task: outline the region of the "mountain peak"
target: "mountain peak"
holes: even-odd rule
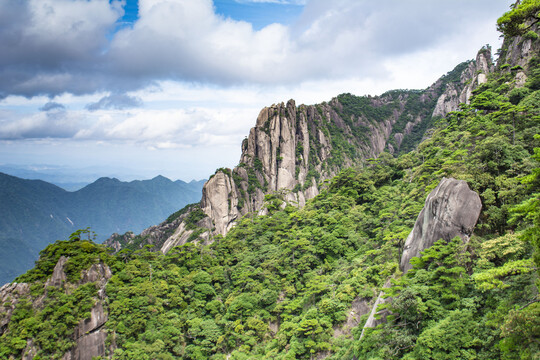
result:
[[[158,175],[151,179],[151,180],[155,182],[164,182],[171,183],[172,181],[170,179],[166,177],[161,175]]]

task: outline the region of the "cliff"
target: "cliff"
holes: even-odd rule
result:
[[[84,288],[96,290],[95,295],[86,306],[89,311],[85,313],[77,313],[71,314],[70,323],[76,323],[75,327],[70,330],[67,322],[61,324],[68,337],[61,340],[67,351],[62,355],[62,360],[91,360],[96,357],[105,355],[106,349],[105,341],[107,336],[104,326],[108,318],[106,307],[106,298],[105,287],[112,274],[110,268],[102,262],[95,263],[85,270],[81,271],[79,281],[69,281],[66,271],[70,257],[60,256],[51,274],[43,284],[35,283],[17,283],[7,284],[0,288],[0,327],[0,335],[10,330],[8,326],[13,316],[20,316],[20,305],[27,307],[32,315],[50,312],[50,305],[55,304],[54,300],[66,296],[80,296],[78,291]],[[44,340],[36,341],[29,338],[21,349],[23,354],[22,359],[32,359],[41,356]],[[48,331],[47,325],[43,323],[39,331]],[[86,315],[87,317],[76,322],[74,318]],[[66,307],[61,312],[65,314],[70,312]],[[55,317],[61,319],[62,315],[54,314]]]
[[[470,62],[460,75],[459,82],[452,82],[447,84],[443,93],[439,98],[436,106],[433,112],[432,116],[444,117],[450,112],[458,110],[460,104],[469,104],[472,95],[472,91],[482,84],[486,84],[488,75],[494,71],[495,67],[492,61],[491,48],[488,46],[479,51],[475,60]]]
[[[404,153],[414,148],[423,138],[426,130],[432,126],[434,118],[445,112],[436,108],[441,107],[449,111],[453,110],[444,101],[448,88],[471,89],[483,80],[476,70],[480,67],[488,73],[492,68],[490,51],[481,51],[475,62],[462,63],[425,90],[396,90],[387,92],[379,96],[354,96],[350,94],[341,94],[327,103],[297,106],[294,100],[266,107],[261,110],[254,126],[242,143],[242,152],[238,166],[233,169],[220,169],[204,184],[201,202],[194,208],[202,210],[205,220],[187,227],[183,220],[188,210],[178,212],[161,224],[147,229],[137,237],[130,234],[112,236],[105,244],[118,250],[124,247],[139,248],[149,243],[164,252],[190,241],[212,242],[216,235],[225,235],[239,219],[249,213],[267,214],[265,195],[273,195],[286,203],[301,207],[320,192],[321,184],[344,168],[360,165],[365,159],[375,158],[384,151],[394,154]],[[472,83],[467,81],[471,76],[478,80]]]
[[[114,255],[106,248],[81,239],[83,230],[44,249],[34,269],[0,290],[0,358],[82,359],[97,356],[115,359],[253,359],[264,357],[279,359],[389,359],[532,358],[539,353],[538,340],[540,305],[538,296],[539,232],[540,132],[540,62],[530,60],[523,71],[528,78],[523,88],[518,86],[516,69],[501,75],[498,69],[472,93],[471,104],[443,118],[426,133],[433,110],[445,87],[443,80],[429,91],[393,91],[378,97],[356,97],[344,94],[326,104],[298,107],[292,102],[266,107],[243,145],[239,167],[218,170],[206,186],[203,201],[178,211],[161,224],[136,234],[115,235],[116,249],[129,248]],[[386,302],[384,311],[393,313],[378,327],[361,332],[364,321],[367,327],[377,325],[377,305]],[[315,190],[320,194],[299,207],[300,198]],[[417,136],[427,138],[413,151],[399,155],[415,143]],[[362,163],[364,157],[376,156],[378,150],[399,153],[395,158],[387,153]],[[344,166],[362,164],[343,170],[324,184],[323,179]],[[147,250],[128,251],[150,244],[167,254]],[[459,72],[445,77],[459,79],[468,62]],[[410,271],[409,258],[421,254]]]

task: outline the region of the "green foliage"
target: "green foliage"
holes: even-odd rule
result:
[[[512,10],[507,12],[497,20],[497,29],[507,37],[511,37],[525,34],[530,28],[528,21],[538,22],[540,19],[540,0],[523,0],[516,6]]]
[[[169,216],[166,220],[167,223],[171,223],[182,215],[186,213],[192,209],[194,205],[195,206],[198,204],[190,204],[188,205],[187,205],[183,208],[175,212]]]
[[[539,319],[538,294],[540,254],[540,166],[540,92],[530,85],[523,89],[513,89],[515,71],[494,76],[476,90],[470,104],[436,122],[429,135],[415,150],[395,157],[385,152],[358,167],[344,170],[321,186],[320,194],[299,210],[282,202],[282,193],[266,195],[267,216],[246,215],[225,237],[218,237],[211,245],[188,243],[163,254],[146,249],[121,252],[113,257],[91,242],[79,241],[60,243],[45,250],[35,269],[20,280],[44,283],[61,254],[77,260],[69,279],[93,261],[108,262],[114,273],[107,286],[109,342],[117,346],[112,359],[290,359],[312,359],[328,353],[328,359],[531,359],[538,353]],[[448,242],[440,240],[412,261],[413,268],[402,276],[398,264],[404,243],[427,197],[444,176],[463,179],[479,194],[484,205],[473,237],[465,244],[457,237]],[[378,121],[402,106],[424,119],[422,124],[434,124],[423,107],[415,107],[420,91],[398,90],[383,95],[386,102],[378,104],[368,97],[339,96],[334,110],[350,125],[356,126],[356,134],[348,134],[320,110],[321,132],[329,136],[336,151],[328,166],[333,167],[355,153],[351,135],[361,137],[365,130],[360,121]],[[19,302],[8,332],[0,337],[2,355],[18,355],[26,345],[26,334],[37,334],[25,319],[39,319],[42,323],[75,320],[49,316],[55,309],[42,316],[25,301]],[[360,336],[366,316],[354,317],[350,307],[370,303],[390,277],[393,285],[385,291],[390,300],[384,305],[390,312],[386,322]],[[320,145],[310,137],[310,155],[306,185],[319,180],[316,168]],[[249,193],[262,188],[258,162],[247,168]],[[197,224],[205,215],[199,207],[186,216],[186,224],[197,233]],[[93,296],[88,289],[80,302],[84,313],[86,300]],[[527,70],[533,75],[540,65],[532,60]],[[448,74],[445,81],[458,81],[457,72]],[[405,116],[396,123],[403,128],[411,119]],[[59,307],[69,301],[53,294]],[[41,343],[43,351],[50,349],[48,342]],[[60,349],[69,348],[69,343],[60,343]]]
[[[31,282],[40,281],[42,282],[52,275],[54,268],[61,256],[68,258],[65,268],[66,275],[69,282],[77,282],[80,278],[82,270],[87,268],[92,264],[100,261],[111,265],[115,262],[115,258],[110,254],[108,249],[102,245],[96,244],[90,240],[80,240],[81,234],[88,234],[91,232],[87,229],[85,230],[79,230],[72,234],[69,241],[58,241],[48,246],[40,252],[40,256],[33,269],[15,279],[16,282]]]
[[[19,298],[14,307],[11,320],[0,337],[0,358],[20,358],[28,340],[32,341],[37,351],[35,359],[60,359],[74,344],[74,330],[81,321],[90,317],[90,311],[94,305],[97,294],[97,288],[95,283],[78,284],[81,279],[81,273],[93,264],[100,263],[108,264],[113,271],[119,269],[121,265],[114,256],[109,254],[108,249],[89,240],[81,240],[81,235],[92,233],[87,229],[77,231],[71,235],[68,241],[58,241],[42,251],[34,269],[19,277],[16,281],[25,282],[31,282],[30,293]],[[64,270],[68,279],[58,287],[50,286],[45,286],[45,282],[52,274],[54,267],[61,256],[67,257],[67,261],[64,266]],[[3,307],[12,305],[4,303]]]
[[[189,215],[185,218],[184,222],[185,222],[186,229],[191,230],[195,229],[197,226],[196,224],[201,220],[207,216],[201,208],[197,205],[195,208],[190,211]]]

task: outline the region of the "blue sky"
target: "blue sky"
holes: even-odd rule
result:
[[[304,6],[302,3],[287,3],[265,2],[235,1],[236,0],[215,0],[214,5],[218,14],[231,18],[235,20],[250,22],[257,31],[264,27],[273,23],[280,23],[286,25],[293,23],[300,15]]]
[[[279,23],[287,25],[292,23],[299,17],[302,12],[304,5],[302,1],[292,2],[272,2],[240,0],[214,0],[214,4],[217,14],[240,21],[250,22],[255,30],[259,30],[273,23]],[[124,15],[119,19],[119,23],[123,25],[132,24],[138,19],[138,0],[126,0],[124,7]]]
[[[403,0],[138,0],[7,0],[0,2],[0,164],[37,167],[47,165],[72,171],[74,179],[80,168],[93,168],[99,176],[115,175],[123,180],[154,177],[159,174],[186,181],[208,177],[219,167],[236,165],[240,156],[240,143],[254,124],[262,107],[294,98],[298,105],[327,101],[343,92],[376,95],[395,88],[425,88],[460,62],[474,58],[478,50],[488,42],[497,50],[501,42],[495,28],[496,19],[509,9],[514,0],[455,0],[451,1]]]

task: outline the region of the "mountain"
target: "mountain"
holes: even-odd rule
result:
[[[1,358],[100,359],[345,359],[538,359],[540,330],[540,40],[540,3],[535,0],[523,0],[500,18],[497,25],[505,37],[497,65],[463,82],[460,74],[455,82],[441,86],[439,96],[432,99],[431,122],[417,136],[422,139],[408,151],[390,141],[411,139],[404,130],[411,118],[399,130],[384,111],[367,123],[365,112],[385,107],[381,98],[352,97],[353,104],[372,104],[344,118],[340,113],[350,102],[338,99],[318,106],[298,108],[292,103],[265,108],[244,144],[240,167],[220,170],[206,183],[202,203],[189,205],[139,235],[127,234],[110,239],[119,252],[85,239],[84,229],[42,250],[35,268],[0,289],[0,354]],[[392,114],[402,106],[398,94],[389,105]],[[298,191],[283,191],[278,184],[300,184]],[[292,148],[298,174],[290,172]],[[185,243],[175,247],[173,243],[187,232]],[[313,165],[313,177],[299,175]],[[470,92],[466,104],[453,102]],[[374,126],[364,134],[361,124]],[[433,119],[437,103],[441,116]],[[308,136],[301,137],[304,120]],[[349,153],[346,143],[355,146]]]
[[[49,243],[66,237],[77,229],[89,227],[97,233],[98,239],[104,240],[114,232],[124,232],[128,230],[139,232],[148,226],[159,221],[178,208],[195,201],[200,197],[203,181],[194,181],[187,183],[179,180],[174,182],[166,178],[159,176],[151,180],[123,182],[116,179],[102,178],[76,192],[69,192],[59,187],[40,180],[27,180],[0,173],[0,241],[3,250],[0,256],[0,284],[11,280],[31,267],[36,259],[40,250]]]
[[[376,157],[384,151],[395,155],[408,152],[418,144],[437,119],[458,108],[457,93],[464,102],[469,101],[472,89],[485,82],[493,67],[490,48],[484,48],[478,54],[476,60],[462,63],[425,90],[393,90],[376,97],[368,96],[360,97],[344,93],[325,104],[296,106],[294,100],[264,108],[258,116],[256,124],[242,144],[242,154],[238,166],[233,169],[218,169],[204,186],[202,199],[199,205],[170,217],[163,224],[147,229],[139,236],[115,236],[107,241],[107,245],[119,249],[126,246],[137,248],[150,243],[165,252],[176,246],[198,238],[209,244],[217,234],[225,235],[243,215],[256,212],[262,215],[266,213],[264,205],[269,196],[278,196],[287,202],[302,207],[310,199],[318,194],[323,183],[348,167],[361,165],[366,159]],[[187,224],[184,220],[193,211],[203,215],[197,224]]]
[[[81,168],[75,168],[63,166],[44,164],[23,165],[5,164],[0,164],[0,172],[13,176],[25,179],[36,180],[42,180],[60,187],[68,191],[76,191],[91,183],[101,176],[100,174],[107,174],[111,177],[133,178],[134,179],[144,177],[136,174],[132,170],[119,167],[105,166],[93,166]]]

